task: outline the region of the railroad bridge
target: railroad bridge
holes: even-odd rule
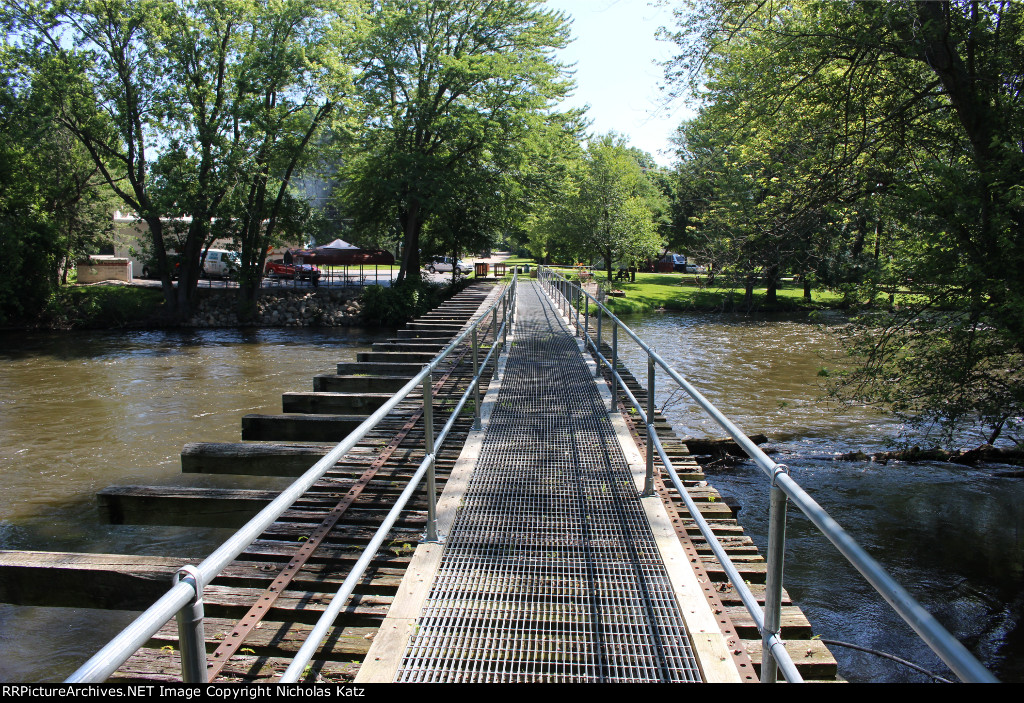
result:
[[[646,388],[617,359],[620,333],[633,334],[577,284],[546,268],[538,279],[476,284],[331,374],[313,378],[313,391],[286,393],[281,415],[243,417],[241,444],[189,443],[182,452],[182,471],[296,477],[285,492],[114,486],[98,494],[101,509],[113,523],[239,526],[239,531],[207,558],[25,552],[0,552],[0,601],[31,604],[145,610],[139,618],[71,676],[69,681],[364,682],[729,682],[837,680],[836,661],[782,587],[782,560],[787,499],[808,514],[963,679],[991,680],[984,669],[840,531],[789,477],[672,369],[661,370],[704,406],[765,471],[773,505],[768,559],[764,559],[681,441],[653,406],[658,356],[650,349]]]

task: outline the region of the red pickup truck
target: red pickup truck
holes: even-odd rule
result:
[[[276,260],[274,261],[267,261],[265,267],[265,276],[273,278],[289,278],[299,280],[308,280],[316,286],[322,274],[315,265],[305,264],[286,264],[282,261]]]

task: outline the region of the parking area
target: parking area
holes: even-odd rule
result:
[[[398,269],[389,269],[383,268],[358,270],[354,268],[343,271],[328,269],[322,272],[317,286],[329,288],[354,287],[364,287],[370,285],[390,286],[398,274]],[[300,279],[268,276],[263,279],[262,287],[266,289],[307,289],[315,287],[310,281]],[[201,278],[198,284],[198,288],[238,288],[238,283],[230,279],[212,278]],[[492,266],[509,258],[508,252],[499,252],[485,258],[469,257],[465,261],[471,265],[481,262],[486,262]],[[430,273],[425,268],[420,271],[424,280],[437,283],[448,283],[451,279],[452,271]],[[131,285],[159,288],[161,284],[159,280],[133,278]]]

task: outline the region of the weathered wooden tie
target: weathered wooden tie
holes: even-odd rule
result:
[[[326,374],[314,376],[313,381],[313,391],[318,392],[375,392],[392,394],[400,390],[408,383],[411,376],[399,375],[377,375],[363,374],[359,375],[347,374]]]
[[[294,573],[259,627],[246,636],[241,649],[225,664],[218,681],[269,681],[279,676],[326,604],[423,458],[423,425],[410,423],[423,403],[418,391],[400,404],[363,442],[344,457],[205,590],[207,648],[212,657],[234,626],[289,563],[326,513],[342,504],[374,464],[381,464],[340,515],[308,562]],[[243,418],[243,439],[258,439],[262,444],[190,443],[182,451],[182,472],[269,476],[299,476],[320,458],[329,446],[298,442],[337,442],[434,357],[454,334],[448,330],[399,330],[396,339],[419,348],[380,350],[405,354],[429,352],[412,363],[347,362],[339,364],[338,373],[314,377],[314,393],[292,392],[282,397],[283,415],[250,415]],[[165,592],[172,572],[185,563],[198,563],[200,558],[91,555],[0,553],[0,598],[9,602],[106,608],[143,608]],[[403,513],[343,612],[306,680],[350,681],[386,609],[425,527],[426,506],[422,489]],[[272,491],[237,489],[199,489],[145,486],[108,488],[96,496],[104,512],[116,523],[239,526],[276,495]],[[180,681],[179,659],[163,649],[176,646],[176,629],[169,624],[114,675],[118,680]],[[467,363],[448,374],[441,368],[435,378],[435,423],[444,423],[452,405],[446,399],[462,392],[472,373]],[[495,292],[489,284],[483,294],[471,288],[456,297],[467,301],[447,307],[445,328],[461,329]],[[438,483],[442,488],[471,423],[471,415],[463,415],[437,458]],[[42,588],[45,583],[68,583],[67,589]]]
[[[737,522],[734,510],[708,482],[703,470],[660,412],[655,410],[656,432],[686,489],[756,598],[763,606],[766,564],[756,547]],[[761,675],[762,652],[760,636],[753,621],[680,497],[670,482],[660,457],[655,453],[656,486],[673,518],[673,522],[700,580],[704,582],[705,595],[714,607],[722,611],[723,627],[732,630],[755,670],[751,682]],[[801,610],[793,604],[788,594],[783,590],[782,633],[788,651],[804,679],[811,681],[837,681],[838,673],[836,660],[826,646],[812,636],[811,625]],[[631,391],[641,404],[646,404],[647,391],[621,364],[617,369]],[[646,433],[634,426],[623,400],[619,405],[640,449],[646,452]],[[611,349],[605,345],[605,357],[611,357]],[[606,379],[610,379],[609,369],[602,367]]]

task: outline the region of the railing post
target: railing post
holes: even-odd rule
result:
[[[423,381],[425,448],[425,453],[429,457],[435,453],[433,419],[432,396],[432,373],[429,369]],[[428,514],[426,536],[426,542],[439,542],[438,537],[436,519],[436,503],[435,458],[430,458],[427,471]]]
[[[509,308],[510,308],[508,295],[503,298],[503,321],[502,344],[503,347],[507,346],[507,338],[509,330]]]
[[[498,315],[497,306],[495,306],[492,312],[491,331],[492,345],[497,345],[497,332],[498,328],[497,323],[497,317]],[[494,359],[495,366],[497,362],[497,357],[495,354]]]
[[[602,324],[603,314],[603,308],[599,306],[597,312],[596,335],[596,348],[599,354],[603,353],[601,350]],[[601,361],[598,356],[595,371],[595,377],[600,377],[601,373]]]
[[[472,349],[472,358],[474,381],[474,416],[473,429],[477,430],[481,429],[481,408],[480,385],[480,371],[478,359],[478,336],[477,327],[474,326],[471,333]]]
[[[504,330],[502,333],[502,344],[504,344],[507,332],[508,312],[508,300],[507,295],[503,295],[501,299],[502,319],[502,329]]]
[[[776,484],[773,476],[770,498],[768,549],[765,598],[764,623],[765,631],[762,635],[762,653],[761,683],[776,683],[778,669],[777,662],[768,643],[769,637],[780,634],[781,626],[781,609],[787,505],[787,498],[783,490]],[[776,465],[775,474],[788,471],[784,465]]]
[[[579,299],[582,294],[582,288],[580,284],[576,284],[573,296],[574,296],[575,322],[575,332],[576,336],[580,336],[580,312]]]
[[[653,357],[648,353],[648,377],[647,420],[647,438],[645,484],[642,495],[646,497],[654,494],[653,468],[655,448],[654,437],[654,407],[655,385],[655,365]]]
[[[584,296],[584,331],[585,351],[590,344],[589,331],[589,296]]]
[[[616,374],[617,364],[618,331],[618,326],[613,321],[612,326],[612,333],[611,380],[611,399],[609,412],[615,412],[617,409],[618,382]]]
[[[176,616],[178,631],[182,678],[183,682],[195,684],[208,682],[204,624],[204,609],[202,595],[202,580],[197,568],[188,564],[179,569],[174,576],[173,581],[176,585],[181,580],[189,581],[196,594],[191,602],[179,610]]]

